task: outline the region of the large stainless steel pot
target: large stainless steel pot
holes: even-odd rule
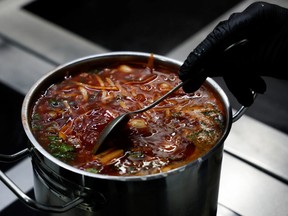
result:
[[[240,118],[245,108],[241,108],[236,114],[232,115],[231,108],[227,97],[223,91],[213,80],[208,78],[205,84],[210,86],[217,93],[225,108],[226,121],[224,134],[212,150],[197,160],[177,169],[168,172],[144,176],[117,177],[88,173],[72,167],[58,160],[45,151],[32,135],[30,121],[31,109],[36,99],[48,86],[62,79],[66,75],[67,71],[71,74],[101,65],[108,65],[113,62],[147,62],[150,53],[128,52],[113,52],[104,54],[85,57],[61,66],[42,77],[29,91],[24,100],[22,110],[22,122],[26,133],[30,141],[30,146],[22,151],[10,156],[0,155],[0,160],[12,161],[28,154],[32,160],[34,175],[34,188],[36,200],[32,200],[19,189],[4,173],[0,171],[0,178],[26,205],[48,215],[87,215],[108,216],[112,215],[141,216],[148,215],[167,216],[216,215],[218,202],[218,193],[224,142],[229,133],[232,123]],[[163,56],[154,55],[156,66],[168,67],[176,71],[182,63]]]

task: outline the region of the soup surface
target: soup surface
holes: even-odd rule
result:
[[[82,71],[77,74],[64,77],[62,82],[51,85],[41,96],[35,104],[31,118],[31,125],[33,133],[37,140],[50,154],[74,167],[90,172],[111,175],[144,175],[164,172],[183,165],[198,158],[209,151],[217,142],[223,133],[225,118],[222,104],[216,94],[205,86],[193,93],[189,94],[180,89],[154,108],[133,117],[127,124],[119,128],[95,155],[91,153],[99,134],[110,121],[124,112],[140,109],[150,104],[171,89],[180,82],[176,71],[170,71],[164,68],[153,68],[153,57],[145,65],[134,64],[112,65],[106,68],[96,68],[90,71]]]

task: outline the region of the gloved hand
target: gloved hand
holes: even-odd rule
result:
[[[288,10],[276,5],[263,2],[257,2],[252,4],[240,13],[235,13],[230,16],[228,20],[220,22],[215,28],[189,55],[180,68],[179,76],[182,81],[189,79],[192,80],[183,87],[186,92],[192,92],[198,89],[207,77],[214,77],[219,76],[223,77],[228,88],[241,104],[245,106],[250,106],[253,102],[253,96],[252,91],[263,94],[266,90],[266,85],[261,76],[268,76],[277,78],[288,79]],[[226,50],[230,46],[244,39],[248,42],[242,43]]]

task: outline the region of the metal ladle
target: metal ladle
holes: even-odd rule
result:
[[[98,153],[97,152],[98,150],[103,144],[107,139],[111,133],[120,126],[125,124],[136,114],[147,111],[148,109],[152,108],[158,104],[166,98],[171,94],[183,86],[187,81],[183,82],[181,82],[176,86],[158,99],[149,105],[141,109],[135,111],[127,112],[118,116],[106,125],[99,135],[99,136],[92,150],[92,154]]]
[[[162,101],[172,93],[177,90],[181,87],[186,83],[189,81],[187,80],[184,82],[180,83],[161,97],[157,100],[155,101],[151,104],[139,110],[134,111],[125,113],[120,115],[111,121],[102,131],[99,135],[97,141],[92,150],[92,154],[95,154],[98,150],[99,148],[105,141],[114,130],[125,123],[127,123],[132,116],[138,113],[147,111],[149,109],[155,106]],[[238,47],[246,44],[248,41],[247,39],[243,39],[227,47],[224,51],[225,52],[231,51],[232,50],[236,47]],[[243,108],[238,111],[241,113],[245,111],[246,107],[241,107]],[[255,96],[257,94],[254,94],[254,98]],[[240,116],[242,115],[237,115]]]

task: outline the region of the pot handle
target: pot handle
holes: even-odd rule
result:
[[[235,122],[242,117],[242,116],[246,111],[248,108],[249,107],[241,106],[239,110],[234,113],[232,117],[232,121],[233,123]],[[254,100],[256,99],[257,95],[257,93],[253,92],[253,96]]]
[[[14,154],[10,155],[8,155],[0,154],[0,162],[13,162],[21,159],[25,157],[29,154],[29,149],[27,148],[25,149],[24,149]]]
[[[71,209],[84,202],[84,196],[79,196],[63,205],[59,206],[49,206],[38,202],[32,199],[23,192],[6,174],[0,170],[0,179],[22,202],[32,209],[40,211],[50,212],[57,213],[62,213],[67,211]],[[28,148],[12,155],[6,155],[0,154],[0,162],[13,162],[18,160],[28,155],[30,151]]]

